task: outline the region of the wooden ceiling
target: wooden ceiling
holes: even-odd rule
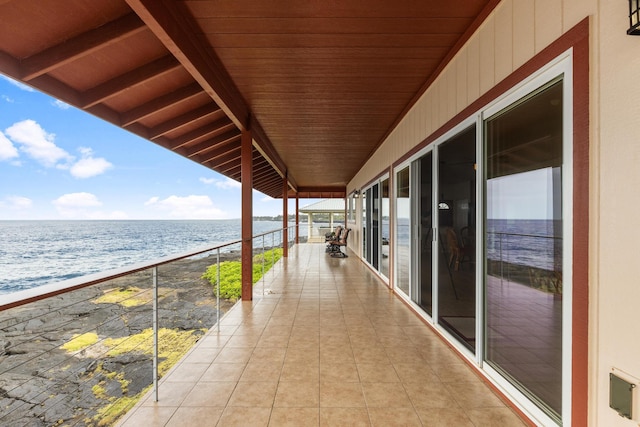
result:
[[[291,194],[297,192],[300,197],[344,197],[346,185],[499,0],[132,0],[0,0],[0,68],[1,72],[240,182],[240,139],[242,130],[252,131],[254,188],[272,197],[282,197],[283,177],[286,173]]]

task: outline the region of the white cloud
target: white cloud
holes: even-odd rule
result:
[[[145,206],[151,206],[167,213],[169,217],[177,219],[219,219],[226,218],[227,214],[223,211],[215,207],[209,196],[199,195],[191,195],[184,197],[173,195],[161,200],[155,196],[145,203]]]
[[[16,123],[5,130],[7,136],[20,145],[20,149],[26,153],[31,157],[46,167],[51,167],[55,166],[65,168],[64,164],[60,164],[61,161],[70,161],[74,158],[65,151],[54,143],[55,135],[48,133],[37,123],[33,120],[25,120]]]
[[[20,196],[9,196],[5,198],[5,203],[1,203],[9,209],[14,210],[22,210],[30,208],[33,204],[32,200],[28,198]]]
[[[15,158],[19,156],[18,152],[16,148],[10,140],[0,131],[0,161]]]
[[[2,95],[1,98],[8,103],[14,103],[14,99],[13,99],[6,95]]]
[[[158,202],[159,201],[159,197],[155,196],[151,198],[143,205],[147,206],[152,205]]]
[[[275,200],[277,200],[269,196],[265,196],[261,199],[259,200],[262,202],[270,202]]]
[[[81,152],[82,158],[70,167],[70,174],[76,178],[88,178],[102,174],[114,166],[104,158],[95,158],[92,156],[93,152],[90,148],[82,147],[78,149]]]
[[[215,184],[217,188],[224,189],[238,189],[242,187],[241,183],[232,179],[228,178],[227,178],[223,181],[216,181]]]
[[[102,202],[93,194],[84,192],[79,192],[77,193],[69,193],[59,197],[52,202],[56,207],[68,207],[72,208],[79,207],[85,208],[86,207],[93,207],[102,206]]]
[[[214,178],[209,178],[201,177],[199,178],[200,182],[201,182],[208,185],[215,183],[217,180]]]
[[[7,81],[13,85],[21,89],[22,90],[30,92],[35,92],[35,90],[31,87],[8,77],[3,75],[0,75],[0,77]]]
[[[102,202],[93,194],[85,192],[79,192],[77,193],[70,193],[63,195],[52,201],[58,212],[62,217],[69,218],[79,218],[98,219],[93,217],[97,212],[92,209],[102,206]]]
[[[68,104],[62,101],[58,100],[54,100],[52,103],[52,105],[62,110],[66,110],[70,108],[71,106]]]

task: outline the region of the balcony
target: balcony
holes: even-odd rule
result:
[[[221,319],[219,333],[214,327],[160,382],[158,403],[150,392],[118,424],[123,427],[140,426],[217,425],[221,426],[302,425],[459,426],[521,426],[525,424],[461,358],[400,300],[356,257],[337,259],[326,256],[322,244],[304,244],[291,247],[288,257],[277,264],[268,274],[264,285],[257,284],[253,301],[240,302]]]

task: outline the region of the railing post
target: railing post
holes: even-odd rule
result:
[[[159,399],[158,382],[158,335],[159,331],[158,324],[158,267],[154,266],[152,270],[153,284],[153,375],[154,397],[156,403]]]
[[[220,270],[220,249],[218,246],[217,251],[217,289],[216,293],[217,297],[216,296],[217,308],[217,322],[216,320],[218,334],[220,331],[220,279],[221,275]]]

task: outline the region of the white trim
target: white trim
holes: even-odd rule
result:
[[[572,298],[573,280],[572,276],[573,252],[573,91],[573,50],[569,49],[531,75],[514,88],[488,105],[481,113],[482,123],[488,118],[540,88],[554,79],[563,76],[563,178],[562,184],[563,236],[563,300],[562,327],[562,425],[571,425],[572,347]],[[483,370],[493,373],[489,376],[507,396],[518,396],[511,401],[523,407],[526,413],[539,420],[544,420],[541,425],[553,425],[557,423],[539,408],[501,375],[487,364],[482,363]]]
[[[482,116],[479,111],[474,117],[477,122],[476,131],[476,211],[475,215],[476,221],[476,237],[475,260],[476,288],[476,344],[475,363],[482,369],[484,357],[484,335],[485,316],[484,271],[484,261],[485,257],[484,248],[484,239],[478,236],[485,236],[484,221],[484,205],[485,185],[484,162],[485,156],[482,120]]]

